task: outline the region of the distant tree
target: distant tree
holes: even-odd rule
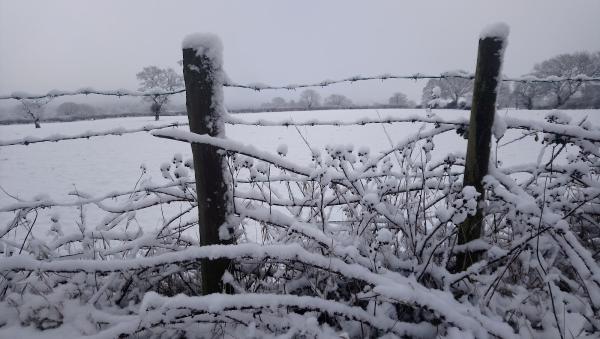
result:
[[[274,97],[271,101],[271,105],[276,108],[282,108],[286,106],[287,104],[286,100],[284,98],[280,97]]]
[[[505,82],[501,82],[498,87],[497,100],[497,106],[503,108],[505,108],[510,107],[514,105],[513,94],[512,88],[509,84]]]
[[[339,94],[332,94],[325,98],[324,103],[326,106],[343,107],[349,107],[353,105],[352,101],[350,99],[343,95]]]
[[[21,108],[21,104],[17,104],[14,108],[9,106],[1,106],[0,104],[0,121],[13,120],[17,119],[22,115]]]
[[[73,102],[64,102],[57,107],[56,111],[58,115],[69,116],[74,116],[78,113],[79,109],[78,104]]]
[[[64,102],[58,106],[56,110],[59,115],[73,117],[77,116],[78,117],[89,117],[94,115],[97,113],[95,108],[93,106],[86,104],[82,104],[71,102]]]
[[[600,84],[588,83],[590,84],[586,84],[582,92],[581,100],[582,104],[582,107],[589,108],[600,109]]]
[[[271,101],[267,102],[261,104],[261,107],[268,109],[276,109],[283,108],[288,106],[288,104],[284,98],[280,97],[273,97]]]
[[[573,95],[569,101],[562,106],[563,107],[569,109],[587,109],[591,108],[595,109],[600,108],[600,85],[592,82],[590,83],[585,83],[582,87],[577,93]]]
[[[442,98],[441,97],[441,89],[439,86],[435,86],[429,90],[428,91],[428,97],[427,101],[424,102],[423,106],[427,107],[430,111],[431,108],[445,107],[445,103],[444,103]]]
[[[299,102],[300,106],[309,109],[320,106],[321,97],[318,92],[312,89],[305,89],[300,95]]]
[[[400,107],[409,107],[409,102],[408,98],[405,94],[400,92],[395,92],[388,100],[388,104],[393,106]]]
[[[182,87],[183,87],[183,77],[177,73],[171,68],[162,69],[155,66],[148,66],[141,69],[143,70],[135,75],[140,82],[140,91],[173,91]],[[155,116],[155,120],[159,120],[160,113],[163,111],[163,107],[169,102],[169,95],[157,95],[159,94],[145,97],[143,99],[151,102],[151,110]]]
[[[592,54],[585,52],[579,52],[572,54],[563,54],[553,57],[534,66],[534,75],[541,78],[553,76],[573,78],[579,75],[596,76],[600,76],[600,53]],[[553,101],[553,108],[557,108],[561,107],[566,103],[586,85],[579,81],[570,80],[557,82],[540,84],[541,90],[546,93]]]
[[[98,113],[95,107],[88,104],[86,104],[82,103],[84,104],[79,104],[79,105],[81,112],[84,116],[85,117],[91,117],[98,114]]]
[[[52,100],[49,98],[42,98],[38,99],[20,99],[21,106],[19,108],[20,113],[30,118],[34,124],[36,128],[41,128],[41,123],[40,125],[41,117],[45,110],[45,106]]]
[[[460,78],[444,78],[440,80],[440,87],[442,91],[442,98],[449,98],[454,105],[457,106],[460,99],[465,97],[473,92],[473,80]],[[467,72],[463,71],[459,71],[455,73],[467,74]]]
[[[429,102],[431,101],[434,95],[433,91],[436,86],[439,90],[441,96],[441,90],[438,85],[439,83],[439,79],[431,79],[429,80],[428,80],[424,87],[422,91],[421,103],[423,107],[428,107]]]
[[[459,101],[464,100],[473,92],[473,80],[460,78],[447,77],[449,78],[437,79],[430,79],[426,84],[423,90],[422,98],[422,102],[425,106],[431,99],[431,92],[434,87],[439,87],[441,91],[439,99],[445,99],[450,102],[445,107],[451,108],[455,108],[459,106]],[[461,71],[450,72],[458,75],[463,74],[469,74],[465,71],[459,70]]]
[[[531,82],[520,82],[515,85],[513,92],[513,99],[515,102],[515,107],[518,108],[523,107],[530,110],[534,108],[535,104],[535,100],[543,94],[543,89],[539,83]]]

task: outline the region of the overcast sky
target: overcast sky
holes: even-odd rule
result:
[[[487,24],[499,21],[507,22],[511,29],[508,48],[505,55],[504,73],[514,77],[529,72],[535,63],[557,54],[585,50],[600,51],[600,1],[589,0],[489,1],[281,1],[134,1],[0,0],[0,93],[17,91],[44,92],[53,89],[71,90],[86,86],[102,89],[137,89],[136,72],[146,65],[178,68],[177,60],[181,59],[181,41],[185,35],[194,32],[213,32],[220,36],[224,45],[225,68],[230,78],[238,82],[258,82],[282,85],[359,75],[375,75],[383,73],[435,73],[457,69],[474,70],[478,33]],[[360,103],[386,100],[394,91],[402,91],[418,101],[423,83],[415,84],[411,81],[390,81],[383,84],[377,82],[335,86],[321,92],[323,96],[336,92],[345,94]],[[233,105],[267,101],[275,94],[294,99],[299,93],[256,93],[237,90],[226,92],[226,100]]]

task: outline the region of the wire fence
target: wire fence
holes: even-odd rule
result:
[[[88,131],[81,133],[71,135],[55,134],[49,136],[41,137],[28,136],[26,137],[12,140],[0,141],[0,146],[27,145],[45,142],[56,142],[69,140],[88,139],[93,137],[108,136],[112,135],[117,136],[128,134],[143,132],[147,132],[170,127],[176,127],[190,125],[187,123],[174,122],[169,124],[159,125],[149,125],[137,128],[132,128],[128,129],[124,128],[116,128],[100,131]]]
[[[461,79],[474,80],[475,74],[460,72],[447,72],[437,75],[429,75],[421,73],[416,73],[409,75],[401,75],[385,74],[373,76],[354,76],[336,80],[325,80],[313,83],[297,84],[281,86],[266,85],[261,83],[243,84],[232,82],[224,82],[223,87],[248,89],[256,91],[269,90],[294,90],[313,87],[325,87],[337,84],[377,80],[383,81],[397,79],[411,80],[434,79]],[[232,125],[275,126],[285,127],[298,126],[343,126],[408,122],[417,122],[468,126],[469,122],[465,119],[453,121],[436,118],[428,118],[416,115],[401,118],[395,117],[389,117],[381,119],[361,118],[354,121],[327,121],[317,120],[299,121],[287,120],[279,121],[257,120],[253,121],[226,116],[224,123]],[[123,89],[113,90],[98,90],[90,87],[86,87],[73,91],[52,90],[45,94],[31,94],[23,92],[16,92],[6,95],[0,95],[0,100],[32,100],[81,95],[94,95],[124,97],[145,97],[168,96],[187,92],[185,88],[169,91],[152,90],[146,92]],[[0,141],[0,146],[28,145],[45,142],[55,142],[113,135],[118,136],[128,134],[153,131],[173,127],[188,126],[187,122],[174,122],[169,124],[157,125],[148,125],[137,128],[117,128],[100,131],[89,131],[71,135],[55,134],[43,137],[29,136],[17,139]],[[562,77],[554,76],[539,78],[534,76],[512,77],[505,77],[500,80],[506,82],[530,83],[585,82],[600,82],[600,77],[591,77],[584,74],[572,77]],[[540,129],[524,121],[514,122],[512,128],[535,130]],[[556,130],[556,134],[567,136],[581,136],[582,130],[574,134],[567,132]],[[585,139],[594,141],[598,138],[593,135],[586,135]],[[551,125],[545,127],[553,129]]]
[[[243,119],[228,115],[224,119],[224,123],[228,125],[235,125],[265,127],[301,127],[332,126],[336,127],[349,126],[362,126],[372,124],[417,123],[425,123],[437,125],[450,125],[465,128],[469,125],[469,118],[457,118],[451,119],[434,116],[430,117],[413,114],[401,117],[393,116],[383,117],[376,119],[364,117],[349,121],[333,120],[319,120],[315,119],[302,121],[297,121],[290,119],[278,120],[255,119],[257,120]],[[154,125],[146,125],[142,127],[128,129],[124,128],[116,128],[99,131],[88,131],[81,133],[69,135],[57,134],[41,137],[28,136],[23,138],[0,141],[0,147],[6,146],[27,145],[46,142],[57,142],[106,136],[116,136],[144,132],[150,132],[170,128],[176,128],[190,125],[186,122],[173,122],[168,124]],[[511,117],[497,118],[502,119],[508,128],[517,129],[534,132],[545,132],[568,138],[575,138],[595,142],[600,142],[600,135],[580,126],[528,120]]]
[[[312,83],[281,85],[270,85],[259,83],[241,84],[233,82],[224,82],[223,87],[248,89],[256,91],[269,90],[295,90],[304,88],[325,87],[337,84],[377,80],[383,81],[396,79],[411,80],[448,79],[461,79],[474,80],[474,74],[458,72],[448,72],[437,75],[430,75],[419,73],[408,75],[401,75],[385,74],[373,76],[362,76],[358,75],[336,80],[324,80]],[[24,92],[14,92],[10,94],[0,95],[0,100],[15,100],[53,98],[65,96],[86,95],[96,95],[122,97],[126,96],[133,97],[143,97],[166,96],[178,94],[185,92],[185,88],[169,91],[156,91],[156,90],[144,92],[124,89],[112,90],[99,90],[87,87],[72,91],[52,90],[45,94],[32,94]],[[566,77],[552,76],[543,78],[539,78],[534,76],[514,77],[505,77],[500,80],[506,82],[529,83],[586,82],[600,82],[600,77],[591,77],[583,74],[572,77]]]

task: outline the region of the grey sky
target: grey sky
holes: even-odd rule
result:
[[[307,1],[67,1],[0,0],[0,93],[18,91],[43,92],[53,89],[75,89],[86,86],[104,89],[137,88],[135,73],[147,65],[178,67],[176,61],[181,58],[180,43],[186,34],[194,32],[214,32],[223,39],[226,72],[234,80],[240,82],[260,82],[272,84],[287,84],[339,78],[354,75],[369,75],[387,73],[439,72],[458,69],[474,70],[478,32],[490,22],[505,21],[511,29],[503,73],[514,76],[529,72],[535,63],[557,54],[581,50],[600,51],[600,1],[588,0],[550,1]],[[405,91],[412,99],[419,100],[422,83],[416,85],[410,81],[389,81],[336,86],[320,92],[325,95],[335,92],[346,94],[357,102],[384,101],[395,91]],[[238,90],[226,92],[229,104],[259,103],[279,94],[271,92],[260,94]],[[293,98],[299,94],[281,92],[282,97]]]

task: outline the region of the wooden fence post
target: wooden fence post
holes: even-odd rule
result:
[[[183,72],[186,90],[186,105],[191,133],[206,134],[211,136],[224,137],[223,110],[223,90],[224,74],[222,68],[222,46],[218,37],[210,34],[192,34],[185,38],[182,45],[183,53]],[[192,150],[195,174],[198,209],[200,242],[201,246],[230,243],[232,241],[221,241],[219,235],[219,229],[226,221],[229,205],[229,200],[224,173],[225,160],[223,154],[216,148],[210,145],[192,144]],[[228,259],[201,259],[201,282],[203,294],[219,293],[223,290],[221,282],[222,277],[230,262]]]
[[[458,228],[458,244],[464,244],[480,238],[483,226],[484,217],[482,207],[485,196],[482,180],[487,175],[490,158],[490,146],[496,106],[497,89],[500,77],[500,72],[506,40],[508,33],[508,27],[504,24],[496,24],[484,29],[480,36],[479,43],[471,111],[468,132],[468,141],[463,186],[474,186],[479,194],[476,214],[468,216]],[[456,271],[463,271],[479,259],[481,252],[477,251],[465,251],[457,254]]]

